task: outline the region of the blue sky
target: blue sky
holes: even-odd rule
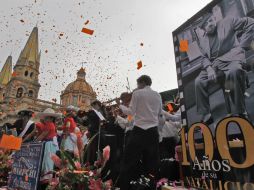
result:
[[[40,71],[40,82],[42,86],[39,94],[39,98],[47,100],[54,98],[59,99],[61,91],[71,82],[76,79],[76,72],[81,66],[83,61],[87,72],[87,80],[93,87],[97,93],[100,100],[105,100],[119,96],[121,92],[126,91],[127,81],[128,76],[132,90],[136,87],[136,78],[141,75],[146,74],[151,76],[153,80],[153,89],[160,91],[164,91],[177,87],[172,36],[172,32],[194,14],[211,1],[209,0],[106,0],[21,0],[0,0],[1,4],[0,9],[0,67],[1,69],[8,55],[12,53],[14,65],[16,62],[20,52],[24,46],[33,27],[37,24],[39,29],[39,36],[40,42],[39,47],[42,53]],[[85,26],[88,28],[94,30],[94,35],[90,36],[80,32],[84,24],[88,19],[90,23]],[[136,69],[138,60],[141,60],[145,66],[139,70]],[[24,23],[19,21],[24,19]],[[63,32],[63,36],[58,36]],[[144,44],[142,47],[140,43]]]

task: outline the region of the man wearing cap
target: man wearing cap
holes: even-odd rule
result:
[[[245,90],[245,83],[246,79],[245,72],[242,67],[243,62],[245,58],[245,49],[250,47],[250,44],[253,38],[254,30],[254,19],[245,17],[237,18],[227,17],[216,23],[215,17],[210,12],[203,20],[201,27],[205,32],[204,36],[199,39],[199,43],[200,49],[203,55],[202,58],[202,69],[195,81],[195,87],[197,107],[198,113],[202,115],[202,121],[208,124],[212,123],[213,121],[210,108],[208,89],[210,83],[219,80],[218,76],[221,74],[225,77],[225,90],[230,93],[231,99],[235,106],[233,113],[246,118],[248,117],[246,112],[244,96]],[[237,36],[241,31],[241,37]]]
[[[18,137],[24,138],[23,139],[35,129],[35,125],[33,121],[29,120],[32,118],[33,112],[29,110],[22,110],[18,112],[18,115],[19,119],[15,121],[15,123],[11,126],[8,128],[12,129],[16,129]],[[27,139],[28,141],[32,139]]]

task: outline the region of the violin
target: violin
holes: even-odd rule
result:
[[[124,92],[126,93],[122,93],[120,97],[120,101],[121,100],[123,105],[128,106],[130,102],[132,97],[132,93]]]
[[[77,112],[77,116],[80,118],[84,118],[83,117],[87,116],[88,113],[84,110],[80,110]]]

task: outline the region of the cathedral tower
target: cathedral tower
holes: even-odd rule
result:
[[[38,79],[39,73],[40,60],[40,56],[38,38],[38,28],[34,27],[24,48],[21,52],[16,64],[14,67],[13,72],[11,79],[7,85],[5,100],[9,102],[10,101],[16,100],[20,98],[29,97],[27,98],[37,99],[40,86]]]
[[[0,102],[4,100],[3,99],[5,96],[6,87],[11,78],[12,72],[12,57],[10,56],[9,55],[0,73]]]

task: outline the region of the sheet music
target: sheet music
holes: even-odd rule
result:
[[[100,119],[100,120],[105,121],[106,120],[102,114],[98,111],[94,109],[93,108],[94,111]]]

